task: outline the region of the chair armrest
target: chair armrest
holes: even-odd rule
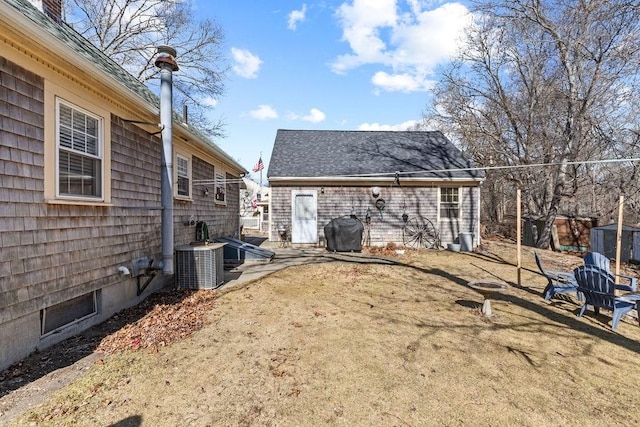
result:
[[[618,277],[624,279],[629,282],[627,283],[629,284],[618,284],[616,285],[616,289],[624,290],[628,290],[632,292],[636,292],[637,288],[637,278],[631,276],[620,274],[616,275],[614,274],[615,277]]]
[[[545,273],[553,279],[561,282],[570,283],[575,283],[575,278],[574,274],[569,272],[551,271],[545,270]]]
[[[616,299],[628,302],[635,302],[640,301],[640,293],[634,292],[634,293],[623,295],[617,296]]]

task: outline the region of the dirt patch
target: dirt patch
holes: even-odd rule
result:
[[[635,319],[624,319],[616,332],[610,330],[610,314],[576,316],[579,305],[572,297],[543,301],[541,294],[546,282],[537,272],[531,248],[523,248],[522,284],[516,284],[515,247],[505,243],[489,242],[475,253],[454,253],[446,251],[408,251],[380,262],[346,257],[321,264],[292,267],[249,284],[217,294],[213,301],[200,301],[207,314],[200,330],[171,344],[118,351],[89,362],[71,384],[58,391],[42,405],[12,420],[15,425],[265,425],[308,425],[327,424],[366,425],[632,425],[640,407],[636,362],[640,347],[640,330]],[[465,284],[481,280],[506,283],[509,291],[494,298],[492,318],[480,315],[482,297]],[[546,268],[567,271],[581,263],[581,257],[541,252]],[[139,331],[119,328],[99,339],[132,342]],[[151,310],[137,316],[138,325],[153,324]],[[169,306],[155,313],[170,313]],[[0,404],[19,389],[0,399]],[[179,323],[174,319],[159,324]]]

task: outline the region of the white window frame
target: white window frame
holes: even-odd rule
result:
[[[104,135],[105,119],[102,117],[57,96],[55,102],[55,194],[55,198],[62,199],[88,201],[104,201],[105,191],[105,176]],[[94,184],[94,194],[78,194],[63,192],[61,186],[61,175],[60,164],[62,157],[66,153],[90,160],[99,164],[92,179],[98,182]],[[63,125],[61,122],[61,107],[69,108],[73,114],[81,114],[96,121],[96,132],[95,153],[91,153],[71,147],[63,146],[61,142],[61,136]],[[81,129],[76,129],[79,135],[83,133]],[[73,120],[71,124],[72,128],[71,134],[73,134]]]
[[[450,220],[456,220],[460,218],[461,207],[460,200],[461,200],[460,193],[460,187],[439,187],[438,204],[438,216],[439,220],[443,221]],[[443,197],[448,192],[444,190],[456,190],[455,197],[458,200],[454,201],[443,201]],[[454,203],[457,210],[457,216],[449,216],[447,215],[443,216],[443,213],[449,209],[454,207]],[[446,205],[446,209],[442,209],[445,207]],[[450,195],[453,196],[453,194]]]
[[[227,204],[226,197],[227,192],[226,179],[226,174],[223,172],[215,172],[214,175],[215,180],[214,193],[214,199],[217,204]]]
[[[175,198],[186,200],[191,200],[193,191],[192,190],[192,160],[190,156],[185,155],[181,153],[176,153],[175,158],[175,166],[174,170],[175,180],[174,194]],[[179,194],[179,186],[178,184],[180,179],[185,179],[188,181],[187,190],[188,194]],[[179,166],[180,161],[186,162],[186,167],[187,169],[186,174],[180,173]]]

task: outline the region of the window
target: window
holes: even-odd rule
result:
[[[294,199],[295,205],[295,214],[294,212],[295,219],[315,219],[316,215],[316,207],[315,205],[316,201],[313,194],[297,194]]]
[[[40,316],[41,318],[41,335],[43,336],[67,326],[85,319],[98,313],[97,294],[100,291],[94,291],[72,299],[41,310]]]
[[[179,155],[178,154],[176,161],[177,183],[177,196],[190,197],[190,177],[189,158]]]
[[[449,218],[459,218],[459,188],[440,188],[440,218],[446,219]]]
[[[103,167],[102,148],[103,122],[102,118],[98,117],[58,99],[56,105],[57,183],[57,195],[90,198],[102,198]]]
[[[225,178],[224,175],[216,173],[215,178],[215,200],[219,202],[225,202],[226,188]]]

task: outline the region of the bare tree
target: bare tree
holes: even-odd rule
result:
[[[444,129],[456,137],[479,164],[487,166],[491,163],[510,166],[547,165],[532,167],[522,167],[491,172],[488,176],[490,188],[505,188],[504,183],[510,183],[509,188],[522,188],[526,212],[545,218],[538,245],[548,245],[552,223],[565,201],[581,199],[586,191],[588,169],[573,162],[626,155],[638,147],[637,138],[629,138],[629,129],[637,128],[637,121],[630,114],[634,100],[639,94],[636,73],[640,58],[640,8],[636,2],[619,0],[498,0],[474,2],[475,24],[467,31],[465,48],[457,59],[445,72],[435,91],[434,102],[426,119],[438,121]],[[591,172],[602,171],[602,167],[592,167]],[[624,178],[620,183],[625,187],[630,182]],[[605,172],[613,172],[608,165]]]
[[[214,122],[207,117],[211,100],[222,94],[224,88],[223,81],[227,69],[221,49],[224,36],[221,28],[213,21],[196,17],[190,0],[67,0],[64,5],[67,22],[88,40],[121,65],[140,81],[152,86],[159,82],[159,69],[153,65],[158,45],[169,45],[177,50],[180,70],[174,77],[175,105],[180,108],[184,105],[189,105],[189,120],[210,136],[221,136],[223,129],[222,121]]]

